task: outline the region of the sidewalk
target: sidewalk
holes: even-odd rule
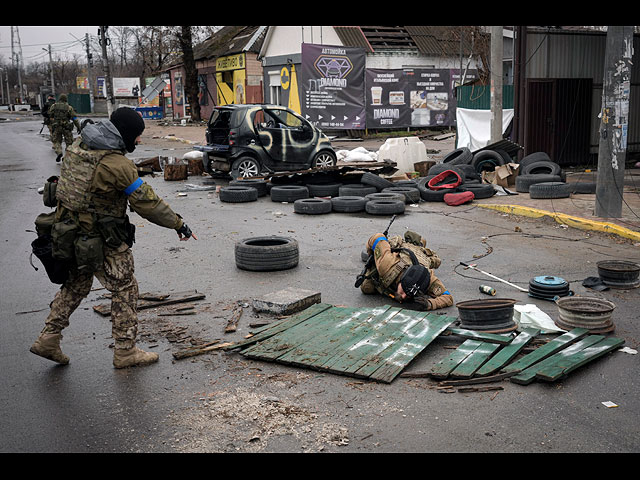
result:
[[[569,198],[548,200],[542,199],[531,199],[527,193],[505,196],[496,195],[488,199],[475,200],[476,204],[481,207],[511,214],[535,218],[548,217],[560,223],[576,228],[614,234],[640,243],[640,169],[628,169],[625,174],[622,211],[622,218],[604,218],[595,216],[595,194],[574,194]],[[170,142],[179,142],[186,145],[199,145],[205,142],[205,126],[188,124],[184,126],[164,121],[147,121],[143,143]],[[331,142],[335,150],[363,148],[376,152],[385,142],[384,138],[357,141],[337,138]],[[443,140],[423,140],[427,149],[429,158],[438,162],[447,153],[455,149],[455,139],[453,137]],[[569,172],[567,174],[567,182],[596,182],[596,172]],[[515,193],[515,185],[509,189]]]

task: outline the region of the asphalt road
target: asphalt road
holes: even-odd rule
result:
[[[433,380],[400,378],[386,384],[252,360],[235,353],[212,353],[175,362],[171,354],[193,341],[241,341],[251,330],[250,323],[272,319],[246,308],[235,333],[223,333],[234,306],[292,285],[321,292],[323,302],[354,307],[385,305],[383,297],[364,296],[352,285],[363,264],[359,256],[369,235],[385,229],[388,219],[359,214],[331,214],[321,217],[295,215],[291,204],[273,203],[266,197],[250,204],[223,204],[214,192],[192,190],[180,195],[186,184],[207,185],[207,177],[191,177],[185,182],[165,182],[161,176],[143,178],[181,214],[199,239],[180,243],[175,233],[131,215],[138,228],[134,251],[140,292],[177,292],[195,289],[207,295],[191,316],[162,316],[151,310],[140,311],[140,346],[160,353],[160,362],[148,367],[117,371],[112,365],[110,321],[94,312],[92,306],[105,302],[99,282],[71,319],[61,346],[72,362],[60,367],[28,352],[39,332],[57,287],[29,264],[30,243],[35,237],[33,219],[46,210],[37,191],[47,177],[60,172],[49,143],[39,132],[40,121],[0,122],[0,209],[2,274],[0,278],[0,452],[104,453],[113,452],[513,452],[639,452],[640,396],[638,356],[616,351],[554,383],[535,382],[524,387],[505,380],[498,391],[442,394]],[[402,234],[406,228],[422,233],[444,261],[437,274],[458,301],[480,298],[479,284],[494,285],[499,296],[535,304],[554,318],[558,314],[555,305],[457,267],[460,261],[477,263],[480,268],[524,287],[532,277],[547,274],[566,278],[576,294],[605,297],[616,303],[614,335],[625,339],[626,346],[638,349],[640,328],[637,310],[640,290],[591,292],[580,285],[585,277],[596,275],[597,260],[616,258],[640,260],[639,247],[608,237],[560,227],[554,223],[512,217],[472,207],[422,203],[395,221],[390,233]],[[293,270],[263,274],[236,269],[233,250],[238,239],[269,234],[292,236],[300,243],[300,264]],[[435,340],[406,370],[426,371],[461,341],[450,336]],[[131,157],[138,158],[167,153],[158,146],[141,146]],[[456,306],[438,312],[457,317]],[[615,408],[604,407],[606,400],[619,405]],[[181,146],[174,155],[190,150]]]

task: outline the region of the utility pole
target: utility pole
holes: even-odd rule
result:
[[[113,95],[113,90],[109,64],[107,54],[107,43],[109,40],[106,36],[106,32],[109,26],[101,26],[98,32],[100,36],[100,42],[102,49],[103,65],[105,76],[106,86],[107,104],[107,108],[108,116],[111,117],[115,101]]]
[[[495,143],[502,140],[503,108],[503,26],[491,26],[491,85],[490,89],[491,95],[491,130],[490,143]]]
[[[92,86],[92,56],[90,52],[89,41],[89,37],[88,33],[85,33],[85,38],[87,57],[87,74],[89,91],[90,107],[90,112],[94,114],[94,100]]]
[[[50,78],[51,82],[52,92],[55,98],[56,93],[54,79],[54,74],[52,56],[52,51],[50,43],[48,46],[48,50],[50,65]]]
[[[597,177],[595,215],[599,217],[607,217],[620,218],[622,214],[622,208],[628,125],[631,70],[631,64],[633,53],[633,26],[607,26],[602,105],[600,115],[600,135],[598,157],[598,173]]]

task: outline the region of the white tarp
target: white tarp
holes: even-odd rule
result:
[[[484,110],[456,108],[457,128],[457,148],[467,147],[473,152],[485,147],[490,143],[491,137],[491,118],[492,114],[491,110]],[[502,133],[505,132],[514,115],[514,109],[503,109]]]

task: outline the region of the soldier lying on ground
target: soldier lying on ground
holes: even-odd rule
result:
[[[414,232],[407,231],[403,237],[395,236],[388,239],[381,233],[375,234],[369,238],[367,245],[367,253],[374,256],[375,265],[366,272],[364,281],[360,287],[362,292],[366,294],[378,293],[390,297],[399,302],[412,300],[419,304],[426,310],[433,310],[453,306],[453,298],[433,272],[441,265],[441,259],[431,250],[426,247],[426,240]]]

